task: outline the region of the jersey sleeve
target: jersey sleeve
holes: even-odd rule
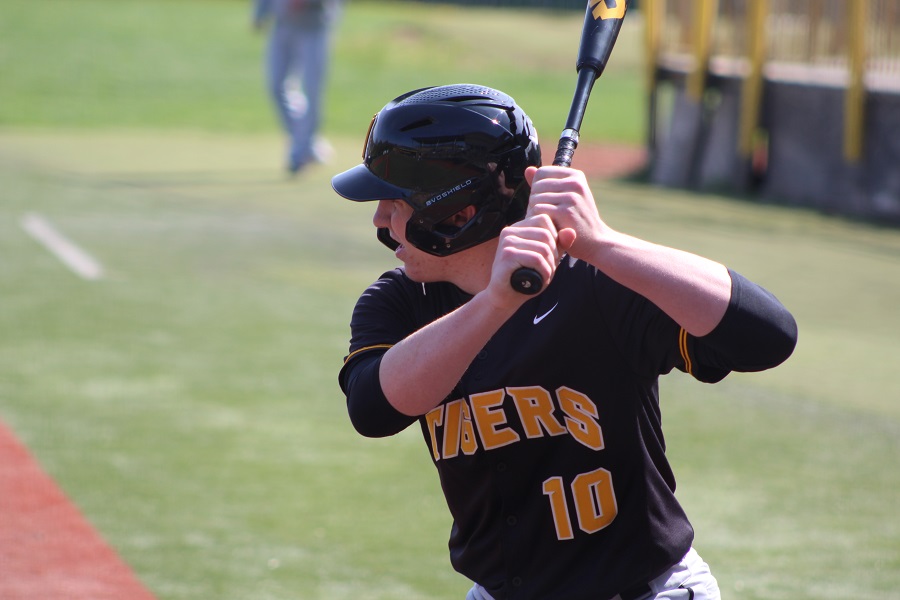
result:
[[[399,412],[388,401],[381,387],[379,373],[381,359],[386,349],[368,353],[352,363],[352,367],[343,369],[341,373],[340,384],[346,395],[348,412],[352,424],[358,433],[366,437],[386,437],[401,432],[417,419]]]
[[[798,340],[798,329],[795,319],[787,309],[773,294],[730,269],[732,284],[731,299],[727,310],[717,327],[706,336],[694,338],[681,331],[680,350],[686,371],[701,381],[715,382],[723,378],[729,372],[755,372],[772,368],[782,363],[792,354]]]
[[[415,422],[416,418],[402,414],[389,403],[382,390],[379,377],[380,360],[388,349],[417,329],[414,310],[409,298],[411,284],[398,269],[384,274],[364,292],[357,302],[351,320],[351,335],[350,348],[338,378],[341,389],[346,395],[348,412],[354,428],[361,434],[368,437],[383,437],[396,434]]]
[[[722,380],[732,371],[747,372],[764,370],[776,366],[788,358],[796,345],[797,325],[792,315],[772,294],[734,271],[728,270],[733,284],[730,303],[719,325],[707,335],[699,338],[692,336],[649,300],[616,284],[600,279],[604,310],[608,312],[607,326],[635,373],[644,377],[655,377],[676,368],[703,382],[712,383]]]

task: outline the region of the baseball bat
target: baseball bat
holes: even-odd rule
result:
[[[579,133],[589,99],[595,82],[603,73],[619,34],[627,8],[627,0],[588,0],[576,65],[577,79],[573,98],[564,129],[559,139],[557,150],[552,165],[569,167],[579,140]],[[529,295],[537,294],[543,287],[543,277],[533,269],[521,267],[511,275],[510,284],[518,292]]]

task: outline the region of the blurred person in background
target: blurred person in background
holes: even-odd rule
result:
[[[256,30],[263,30],[269,20],[271,23],[265,64],[267,88],[274,102],[279,119],[289,139],[286,168],[292,176],[311,163],[326,161],[331,151],[327,142],[317,136],[322,114],[321,103],[330,54],[331,35],[341,7],[341,0],[254,0],[253,13],[253,25]]]

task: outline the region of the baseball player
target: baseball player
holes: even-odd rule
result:
[[[418,421],[453,518],[449,547],[452,566],[473,581],[469,600],[631,600],[651,598],[719,599],[717,582],[692,546],[693,528],[674,495],[675,479],[665,454],[657,378],[677,368],[704,382],[717,382],[733,371],[758,371],[776,366],[792,354],[798,332],[793,317],[771,294],[719,263],[617,232],[602,220],[583,172],[565,167],[542,167],[538,136],[530,119],[507,94],[486,87],[464,84],[414,90],[391,101],[375,116],[367,137],[363,163],[332,178],[334,190],[349,200],[375,203],[374,221],[378,239],[394,251],[401,266],[384,274],[361,295],[352,316],[350,350],[339,376],[352,423],[363,436],[391,436]],[[537,270],[547,284],[538,295],[521,295],[510,286],[511,274],[521,266]]]
[[[287,154],[287,170],[294,175],[308,164],[322,161],[316,138],[321,119],[321,103],[330,51],[330,36],[340,8],[341,0],[254,0],[252,20],[255,28],[261,30],[269,19],[273,21],[266,51],[266,76],[267,86],[283,128],[289,137],[289,146]],[[292,91],[290,85],[299,82],[302,95]]]

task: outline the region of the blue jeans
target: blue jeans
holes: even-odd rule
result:
[[[330,27],[303,29],[277,22],[270,35],[266,60],[267,85],[282,125],[290,140],[288,158],[290,168],[297,168],[315,159],[313,143],[321,121],[321,101],[330,50]],[[291,85],[296,82],[306,102],[298,102],[297,93],[292,94]]]

